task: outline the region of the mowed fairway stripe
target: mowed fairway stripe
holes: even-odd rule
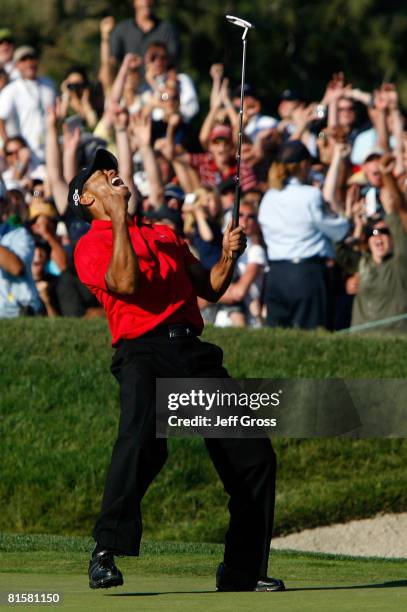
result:
[[[1,574],[1,590],[21,591],[38,590],[50,592],[62,592],[64,602],[58,606],[35,606],[35,608],[59,610],[125,610],[152,611],[166,610],[205,611],[209,609],[220,612],[238,610],[269,610],[285,612],[344,611],[370,611],[391,612],[406,609],[407,603],[406,587],[359,588],[350,584],[342,585],[323,584],[313,585],[303,582],[290,581],[290,587],[296,590],[289,590],[284,593],[213,593],[213,579],[207,578],[165,576],[160,579],[143,576],[133,576],[128,578],[124,587],[107,591],[94,592],[88,589],[85,576],[81,575],[62,576],[58,574],[24,574]],[[26,609],[30,606],[17,606]]]

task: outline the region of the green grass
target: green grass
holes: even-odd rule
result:
[[[285,593],[214,593],[214,575],[217,565],[222,558],[222,546],[214,544],[179,544],[159,542],[147,542],[143,545],[140,558],[117,559],[125,578],[125,585],[117,589],[94,592],[88,589],[86,571],[91,543],[89,539],[51,536],[21,536],[0,534],[0,579],[2,591],[26,592],[32,590],[63,593],[63,604],[58,609],[91,610],[167,610],[204,611],[211,609],[217,612],[241,610],[275,610],[279,612],[312,612],[316,610],[346,612],[358,609],[365,611],[389,612],[402,610],[406,604],[407,560],[364,559],[341,556],[297,553],[286,551],[272,552],[269,573],[284,579],[287,589]]]
[[[0,321],[0,363],[2,463],[0,485],[0,529],[23,533],[89,534],[99,507],[106,469],[117,428],[118,410],[118,386],[109,371],[111,352],[106,324],[102,321],[20,319],[15,321]],[[279,463],[276,526],[276,535],[310,527],[407,509],[407,445],[404,440],[286,440],[275,440]],[[227,368],[235,377],[372,377],[407,377],[407,338],[348,337],[290,331],[254,330],[212,330],[205,331],[205,338],[223,346]],[[149,491],[143,504],[145,534],[152,539],[222,542],[227,520],[226,497],[200,439],[170,440],[170,460]]]

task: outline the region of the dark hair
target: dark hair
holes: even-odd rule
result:
[[[159,48],[163,49],[169,56],[168,48],[165,42],[157,40],[158,41],[151,41],[148,45],[146,50],[146,54],[151,48]]]
[[[23,147],[28,147],[27,141],[20,135],[16,134],[18,135],[11,136],[5,139],[3,147],[5,149],[10,142],[16,141],[20,143]]]
[[[74,73],[80,74],[84,80],[84,84],[87,85],[89,84],[89,80],[87,71],[85,67],[80,65],[73,65],[67,69],[64,74],[63,80],[65,80],[70,75]]]
[[[35,235],[34,236],[34,247],[42,250],[46,252],[47,257],[49,258],[51,254],[51,248],[48,242],[47,242],[43,239]]]

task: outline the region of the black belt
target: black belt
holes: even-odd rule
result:
[[[326,258],[317,256],[312,256],[314,257],[306,258],[298,258],[278,260],[269,260],[268,263],[269,265],[278,264],[289,263],[293,264],[310,263],[321,263],[325,264],[326,262]]]
[[[168,337],[169,339],[173,339],[187,337],[196,337],[197,335],[196,331],[191,325],[182,323],[175,323],[173,324],[168,324],[160,325],[142,335],[135,338],[127,339],[121,339],[114,345],[116,349],[121,346],[124,342],[130,342],[145,338],[162,337]]]

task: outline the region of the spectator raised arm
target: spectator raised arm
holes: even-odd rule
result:
[[[105,97],[107,97],[110,93],[114,78],[115,67],[116,63],[114,58],[110,54],[110,37],[115,25],[114,17],[109,16],[102,19],[100,23],[100,33],[101,37],[100,50],[100,68],[98,77],[102,85]]]
[[[211,68],[210,72],[212,79],[212,87],[210,101],[210,109],[203,123],[200,131],[199,138],[202,147],[206,150],[208,149],[210,132],[217,123],[222,122],[226,119],[228,119],[233,128],[233,133],[237,135],[237,129],[239,117],[233,106],[232,102],[229,95],[229,82],[226,78],[222,80],[223,72],[223,64],[214,64]]]
[[[351,150],[350,145],[345,142],[335,142],[333,150],[332,158],[326,177],[323,188],[323,196],[325,201],[330,205],[331,209],[337,213],[342,213],[344,210],[345,199],[344,194],[345,189],[346,171],[347,164]]]
[[[133,163],[128,128],[129,116],[127,110],[118,108],[118,112],[115,113],[114,120],[114,125],[119,166],[118,170],[121,177],[130,190],[132,194],[128,204],[128,211],[130,215],[135,214],[137,207],[137,194],[133,179]]]
[[[50,106],[47,111],[47,124],[46,141],[45,156],[47,176],[50,184],[50,189],[54,199],[56,207],[60,215],[64,215],[68,205],[67,199],[68,195],[68,188],[66,182],[63,177],[62,170],[62,164],[61,153],[58,140],[58,104],[55,106]]]

